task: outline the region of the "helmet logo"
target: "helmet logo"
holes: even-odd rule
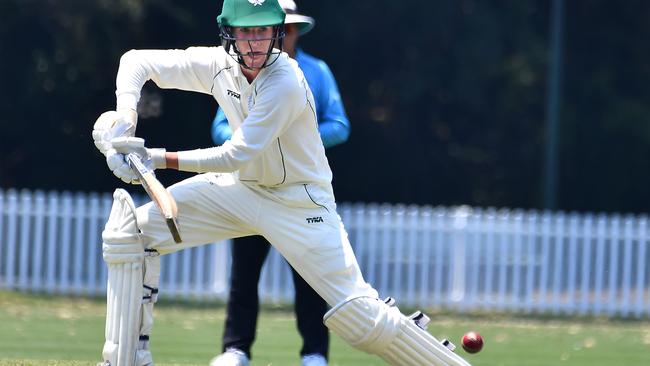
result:
[[[261,5],[266,1],[264,0],[248,0],[248,2],[255,6]]]

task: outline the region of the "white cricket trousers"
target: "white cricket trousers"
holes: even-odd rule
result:
[[[300,184],[277,188],[263,187],[242,182],[233,174],[206,173],[189,178],[170,187],[170,191],[177,202],[179,230],[183,240],[182,244],[174,242],[162,217],[152,202],[137,208],[138,225],[142,232],[145,247],[155,249],[162,255],[183,249],[241,236],[262,235],[270,242],[327,303],[333,306],[352,296],[363,296],[378,297],[377,291],[364,281],[341,220],[336,211],[336,207],[331,189],[313,184]]]

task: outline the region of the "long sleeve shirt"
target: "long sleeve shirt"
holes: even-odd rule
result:
[[[318,128],[323,144],[327,148],[343,143],[349,138],[350,124],[345,112],[337,84],[331,71],[325,62],[297,49],[295,59],[302,70],[313,94],[316,105]],[[220,145],[231,138],[232,132],[222,108],[218,108],[217,112],[214,118],[211,130],[212,139],[216,145]]]
[[[298,64],[284,53],[279,56],[278,60],[262,70],[250,84],[241,71],[239,64],[220,47],[192,47],[185,50],[133,50],[125,53],[121,59],[116,82],[117,109],[127,108],[136,109],[142,87],[147,80],[153,80],[160,88],[171,88],[199,92],[212,95],[223,110],[233,132],[232,138],[220,146],[188,151],[178,152],[180,170],[194,172],[237,172],[240,180],[267,186],[277,186],[302,183],[331,184],[332,175],[319,134],[313,95]],[[189,121],[184,121],[177,128],[187,128]]]

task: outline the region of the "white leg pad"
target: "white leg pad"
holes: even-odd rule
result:
[[[102,365],[115,366],[135,366],[154,365],[148,345],[149,334],[153,325],[153,304],[157,297],[160,267],[158,253],[154,251],[145,251],[137,224],[135,206],[129,194],[121,188],[114,192],[114,201],[108,221],[102,234],[104,259],[108,266],[107,307],[105,342],[102,353],[104,361]]]
[[[397,307],[391,306],[376,298],[362,296],[349,299],[338,304],[325,314],[324,321],[326,326],[354,347],[369,353],[378,355],[390,364],[396,366],[420,366],[424,365],[443,366],[471,366],[465,360],[451,351],[429,333],[421,328],[411,319],[402,314]]]

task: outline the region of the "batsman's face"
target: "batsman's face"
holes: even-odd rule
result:
[[[237,27],[233,28],[233,35],[236,40],[235,42],[236,46],[247,65],[252,68],[261,68],[265,63],[270,45],[273,40],[274,30],[272,26],[264,26],[262,27]]]

